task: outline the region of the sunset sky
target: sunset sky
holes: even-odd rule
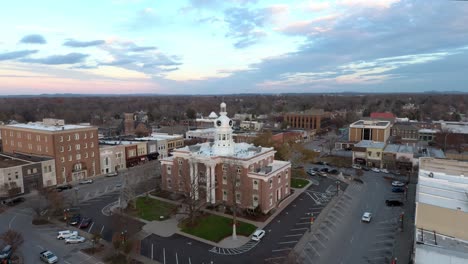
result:
[[[332,92],[352,91],[363,92],[419,92],[432,90],[443,91],[468,91],[468,1],[430,0],[340,0],[333,1],[207,0],[164,0],[32,1],[16,0],[3,2],[0,11],[2,26],[0,42],[0,95],[69,93],[104,94],[127,94],[144,93],[167,94],[198,94]]]

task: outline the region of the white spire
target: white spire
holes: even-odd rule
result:
[[[220,105],[220,115],[222,116],[226,116],[227,114],[226,107],[226,103],[222,102]]]

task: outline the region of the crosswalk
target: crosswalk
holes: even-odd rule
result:
[[[225,255],[235,255],[244,253],[250,250],[256,246],[259,242],[260,241],[249,241],[249,242],[240,247],[236,248],[226,248],[214,247],[211,249],[209,251],[216,254]]]

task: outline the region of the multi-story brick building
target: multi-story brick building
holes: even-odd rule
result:
[[[103,144],[100,142],[99,148],[100,152],[100,156],[101,172],[103,174],[113,173],[126,168],[125,147],[126,146],[120,145]]]
[[[77,181],[100,174],[100,168],[98,140],[98,128],[84,125],[66,125],[64,120],[54,119],[44,119],[43,122],[37,122],[25,124],[19,124],[5,125],[1,127],[3,142],[3,148],[5,153],[16,153],[29,154],[41,156],[53,157],[55,161],[57,184],[61,184],[73,181]]]
[[[302,112],[288,113],[284,115],[284,121],[292,128],[306,129],[310,130],[315,129],[320,129],[321,127],[322,118],[324,117],[324,113],[323,109],[313,109]]]
[[[258,147],[245,143],[235,143],[233,139],[232,120],[227,117],[226,104],[222,103],[220,115],[215,122],[216,128],[214,142],[207,142],[173,150],[173,156],[161,160],[162,168],[162,189],[191,196],[204,201],[209,204],[223,204],[231,207],[235,202],[241,209],[254,209],[258,208],[265,213],[277,207],[280,202],[290,194],[290,188],[291,166],[290,162],[274,160],[275,149],[271,148]]]
[[[415,125],[410,123],[394,123],[391,129],[391,135],[398,138],[398,140],[404,143],[418,141],[418,132],[419,128]]]
[[[371,120],[360,120],[351,124],[349,130],[349,142],[358,142],[362,140],[369,140],[379,142],[386,142],[390,134],[391,123],[389,121]]]

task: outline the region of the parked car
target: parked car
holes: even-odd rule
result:
[[[76,214],[72,216],[69,222],[70,225],[76,225],[80,223],[82,218],[80,214]]]
[[[66,239],[65,240],[65,244],[70,244],[83,243],[86,239],[84,237],[80,236],[74,236],[70,237]]]
[[[368,167],[362,166],[362,170],[366,171],[370,171],[370,169]]]
[[[0,252],[0,260],[6,260],[10,258],[12,254],[12,246],[10,245],[6,245]]]
[[[106,174],[106,177],[113,177],[118,176],[118,173],[117,172],[114,172]]]
[[[93,182],[93,180],[92,179],[88,179],[86,180],[80,181],[79,184],[92,184]]]
[[[65,185],[57,186],[56,189],[58,192],[61,192],[65,190],[71,189],[73,188],[72,185],[68,184]]]
[[[45,251],[40,252],[40,257],[41,261],[42,261],[46,263],[52,264],[53,263],[57,263],[58,261],[58,257],[50,251],[49,250],[45,250]]]
[[[117,182],[119,183],[116,183],[115,187],[118,188],[122,187],[122,183],[121,182]]]
[[[323,165],[327,165],[327,163],[323,161],[319,161],[315,164]]]
[[[331,174],[337,174],[340,172],[338,170],[334,169],[333,169],[328,172]]]
[[[320,169],[320,171],[325,172],[329,172],[329,168],[324,168]]]
[[[16,205],[25,201],[25,198],[21,197],[18,197],[14,198],[3,201],[3,203],[9,206],[13,206]]]
[[[316,176],[317,174],[317,172],[313,170],[308,170],[307,173],[311,176]]]
[[[255,241],[260,241],[262,237],[263,238],[264,237],[266,232],[263,230],[256,230],[253,234],[251,239]]]
[[[399,193],[405,192],[403,191],[405,190],[401,187],[393,187],[392,190],[392,192]]]
[[[312,170],[318,172],[320,169],[316,167],[312,168]]]
[[[378,173],[381,171],[377,168],[372,168],[371,170],[374,172]]]
[[[314,152],[321,152],[321,149],[315,148],[317,149],[313,149]]]
[[[362,167],[358,164],[354,164],[353,163],[352,168],[357,169],[362,169]]]
[[[365,212],[362,217],[361,220],[363,222],[371,223],[369,222],[371,222],[372,214],[369,212]]]
[[[302,169],[305,167],[302,165],[297,165],[293,168],[296,169]]]
[[[75,231],[66,230],[62,231],[59,231],[57,237],[57,239],[65,239],[72,236],[76,236],[78,235],[78,231]]]
[[[400,181],[393,181],[392,184],[393,187],[401,187],[405,186],[405,183],[404,183]]]
[[[388,170],[384,168],[385,169],[381,169],[380,171],[386,174],[389,174],[389,171]]]
[[[402,202],[398,200],[386,200],[385,202],[387,206],[393,207],[394,206],[403,206],[403,202]]]
[[[319,174],[321,176],[326,177],[327,175],[328,174],[324,171],[320,171]]]
[[[87,217],[83,218],[79,225],[78,224],[78,228],[81,228],[79,229],[90,227],[88,226],[92,223],[92,219],[90,218],[85,218]]]

